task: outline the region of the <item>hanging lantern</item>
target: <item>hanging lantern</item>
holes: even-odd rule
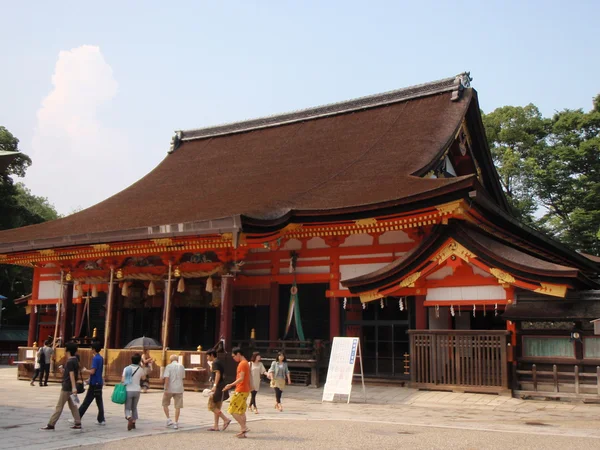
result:
[[[453,305],[451,305],[450,309],[450,313],[452,317],[455,317],[455,311]]]
[[[380,299],[380,305],[381,309],[384,309],[384,299],[382,299],[384,298]]]
[[[347,299],[348,298],[344,297],[343,304],[343,309],[346,310],[347,304]]]
[[[72,279],[72,274],[69,272],[68,272],[65,277],[66,281],[71,281]]]
[[[178,278],[181,277],[181,272],[179,268],[180,267],[176,267],[174,270],[174,274],[173,272],[174,277]]]
[[[122,269],[118,269],[116,273],[117,280],[118,279],[122,279],[123,277],[123,271]]]
[[[93,298],[97,298],[98,296],[98,289],[96,284],[93,284],[92,287],[92,291],[91,295]]]
[[[153,281],[150,281],[147,292],[148,296],[152,296],[156,295],[156,291],[155,286]]]
[[[121,293],[123,297],[128,297],[129,293],[129,284],[128,282],[124,282],[122,287],[122,291]]]
[[[435,305],[435,317],[438,318],[440,317],[440,309],[439,305]]]
[[[212,277],[209,276],[207,279],[206,286],[205,291],[211,293],[213,292],[213,282]]]
[[[404,310],[404,306],[403,299],[404,298],[400,297],[399,302],[399,310],[402,311]]]
[[[497,303],[495,304],[494,315],[497,316],[498,316],[498,305]]]
[[[474,303],[473,308],[473,316],[475,319],[476,315],[476,306]]]
[[[177,290],[177,292],[181,293],[185,292],[185,284],[184,279],[185,278],[181,277],[178,283]]]

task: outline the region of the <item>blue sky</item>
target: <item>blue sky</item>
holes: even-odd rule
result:
[[[0,30],[0,122],[21,140],[20,148],[35,160],[25,181],[35,194],[47,196],[62,214],[90,205],[121,190],[147,173],[166,155],[173,131],[222,123],[348,99],[451,76],[466,70],[470,71],[484,111],[506,105],[537,104],[546,116],[561,108],[591,108],[592,97],[600,92],[600,33],[598,29],[600,1],[383,2],[319,1],[160,2],[156,1],[48,2],[19,2],[0,0],[3,18]]]

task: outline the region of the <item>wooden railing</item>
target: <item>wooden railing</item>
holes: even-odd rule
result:
[[[522,397],[533,397],[579,399],[600,399],[600,366],[593,362],[582,361],[576,364],[570,363],[552,364],[548,362],[539,361],[533,362],[529,359],[519,359],[514,369],[514,395]]]
[[[410,364],[411,382],[413,387],[420,388],[448,389],[459,391],[485,392],[504,393],[509,391],[507,356],[507,337],[510,333],[506,331],[435,330],[410,330]]]
[[[282,350],[285,354],[292,374],[292,382],[299,384],[305,384],[309,382],[308,374],[310,374],[310,385],[313,387],[319,387],[319,373],[322,368],[326,367],[329,360],[330,350],[330,345],[328,341],[314,340],[316,341],[285,341],[250,340],[246,341],[239,341],[235,344],[240,347],[248,357],[254,352],[259,352],[267,368],[269,363],[276,359],[278,353]]]
[[[209,376],[206,352],[169,350],[166,354],[166,361],[168,365],[170,356],[174,354],[183,357],[183,364],[187,369],[194,368],[201,369],[198,371],[187,371],[184,380],[184,387],[188,390],[203,390],[207,385]],[[105,384],[115,384],[120,382],[124,368],[131,363],[131,357],[136,353],[141,353],[140,350],[122,349],[109,349],[101,351],[105,361],[104,376]],[[33,375],[34,358],[27,356],[35,355],[37,349],[32,347],[19,347],[18,361],[22,362],[18,366],[18,379],[30,379]],[[150,350],[150,356],[156,360],[149,375],[151,387],[157,388],[163,386],[160,377],[163,363],[161,350]],[[59,365],[64,365],[66,360],[64,348],[57,348],[54,355],[54,364],[49,377],[50,381],[61,381],[62,377],[58,369]],[[92,350],[88,348],[79,348],[77,354],[79,355],[81,367],[91,368]],[[194,363],[191,362],[194,357]]]

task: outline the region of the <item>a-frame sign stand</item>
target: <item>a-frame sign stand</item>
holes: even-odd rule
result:
[[[356,337],[334,337],[328,369],[326,382],[323,393],[322,401],[333,401],[336,395],[347,395],[347,403],[350,403],[356,360],[359,359],[360,369],[360,374],[364,401],[366,404],[366,394],[360,339]]]

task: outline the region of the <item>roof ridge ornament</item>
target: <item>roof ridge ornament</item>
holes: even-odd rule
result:
[[[180,131],[176,131],[174,136],[172,137],[170,145],[169,154],[174,152],[181,144],[182,132]]]
[[[467,88],[471,87],[471,81],[474,79],[470,76],[470,72],[463,72],[455,77],[454,84],[454,89],[452,93],[451,101],[458,101],[461,97],[462,91]]]

